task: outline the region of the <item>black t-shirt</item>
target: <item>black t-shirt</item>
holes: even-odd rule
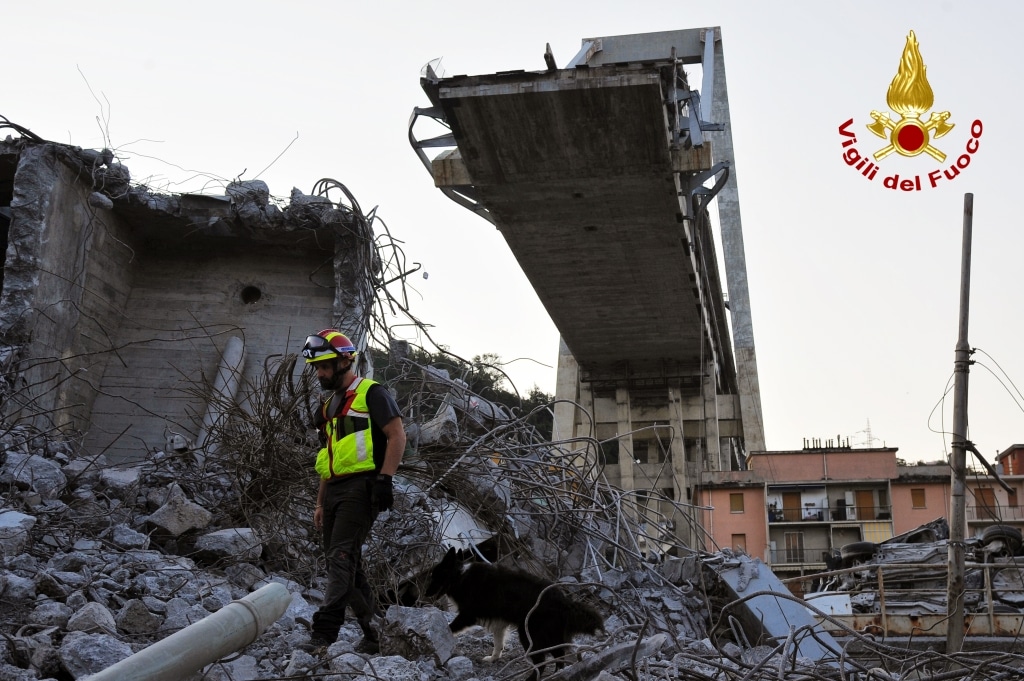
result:
[[[383,464],[388,439],[380,427],[395,417],[401,417],[401,412],[394,398],[386,388],[379,384],[375,384],[367,390],[366,398],[371,424],[371,431],[376,471],[380,470]]]

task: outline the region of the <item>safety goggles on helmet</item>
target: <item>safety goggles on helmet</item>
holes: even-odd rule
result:
[[[337,351],[328,340],[318,335],[311,335],[306,338],[304,346],[301,352],[302,356],[307,359],[307,362],[314,361],[321,359],[328,359],[339,356]]]

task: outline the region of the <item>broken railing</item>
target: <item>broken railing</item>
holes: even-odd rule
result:
[[[892,636],[945,636],[947,615],[946,565],[933,563],[878,563],[861,565],[783,580],[792,590],[804,592],[806,601],[817,609],[832,616],[834,621],[824,620],[825,628],[841,636],[847,630],[872,632]],[[979,636],[1018,636],[1024,626],[1024,560],[987,563],[966,563],[964,614],[966,634]],[[844,580],[853,582],[848,587],[836,590],[827,588]],[[814,583],[826,585],[824,590],[808,592]]]

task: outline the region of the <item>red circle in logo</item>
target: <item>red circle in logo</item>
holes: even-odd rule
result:
[[[897,145],[909,153],[919,152],[925,146],[925,133],[919,125],[910,124],[902,125],[897,134]]]

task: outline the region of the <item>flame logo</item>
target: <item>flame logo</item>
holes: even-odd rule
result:
[[[887,113],[873,110],[871,116],[874,122],[866,127],[877,136],[889,139],[889,144],[873,154],[876,161],[883,159],[894,151],[902,156],[913,157],[925,152],[941,163],[947,156],[929,142],[931,138],[939,139],[952,130],[955,124],[949,123],[950,111],[932,112],[927,121],[922,122],[921,118],[934,104],[934,94],[926,76],[927,68],[922,59],[915,33],[910,31],[903,52],[898,71],[889,86],[886,101],[889,107],[900,115],[899,121],[893,121]]]

